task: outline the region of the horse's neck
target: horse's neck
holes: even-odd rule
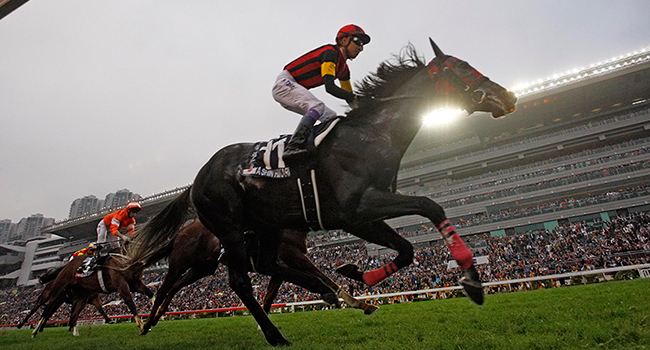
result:
[[[393,93],[393,95],[386,98],[386,102],[382,103],[378,111],[368,118],[369,122],[375,125],[378,130],[385,134],[390,141],[392,147],[398,150],[402,156],[406,151],[422,126],[421,118],[425,107],[431,98],[426,98],[423,89],[426,89],[430,82],[427,71],[423,69]]]
[[[387,102],[383,102],[379,108],[363,116],[362,121],[358,124],[358,128],[364,132],[371,132],[378,135],[377,139],[381,140],[386,144],[382,147],[390,147],[400,154],[401,158],[417,134],[421,126],[421,121],[417,114],[419,103],[413,98],[409,97],[405,97]]]

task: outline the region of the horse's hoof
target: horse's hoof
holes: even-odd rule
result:
[[[325,293],[321,295],[322,299],[327,303],[337,308],[341,308],[340,303],[338,296],[335,294],[337,293]]]
[[[272,341],[267,339],[268,342],[273,346],[290,346],[291,344],[290,342],[283,337],[281,335],[281,337]]]
[[[356,265],[348,263],[337,268],[336,271],[340,274],[349,278],[365,283],[363,279],[363,274],[358,268]]]
[[[461,285],[463,286],[464,292],[472,301],[479,305],[482,305],[484,301],[484,296],[483,289],[478,272],[472,264],[468,269],[464,270],[464,277],[460,281]]]
[[[364,310],[364,314],[366,315],[370,315],[379,310],[379,307],[378,307],[374,305],[368,304],[368,305]]]

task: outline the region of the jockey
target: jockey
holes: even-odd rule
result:
[[[306,142],[316,121],[326,122],[336,116],[336,112],[329,108],[308,90],[323,85],[328,93],[338,98],[343,99],[351,106],[355,105],[356,98],[350,82],[350,73],[346,61],[355,59],[363,49],[363,46],[370,42],[370,38],[362,28],[350,23],[339,30],[336,37],[336,44],[327,44],[310,51],[287,64],[277,78],[272,90],[273,98],[287,109],[303,116],[282,155],[285,161],[304,155],[308,152],[306,148]],[[334,83],[337,78],[340,82],[341,88]]]
[[[91,242],[88,247],[84,248],[73,253],[69,260],[71,261],[75,258],[79,256],[85,255],[90,256],[94,256],[97,250],[101,249],[101,246],[94,242]]]
[[[135,217],[142,208],[140,204],[136,202],[131,202],[127,204],[126,208],[108,214],[98,223],[97,230],[97,243],[103,243],[110,242],[110,248],[114,248],[118,247],[117,241],[118,237],[123,241],[129,241],[135,229]],[[118,230],[126,228],[126,234],[123,234]],[[108,232],[110,232],[111,236],[108,236]]]

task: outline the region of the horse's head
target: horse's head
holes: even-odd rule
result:
[[[462,104],[462,108],[471,114],[476,111],[490,112],[493,118],[498,118],[514,111],[517,99],[514,94],[488,78],[472,67],[466,62],[455,57],[444,54],[436,44],[430,39],[436,57],[426,65],[429,75],[434,82],[437,94],[452,96]]]

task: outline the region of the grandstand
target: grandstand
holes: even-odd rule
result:
[[[397,182],[398,191],[404,194],[428,196],[441,204],[461,235],[502,236],[537,230],[552,230],[564,224],[586,221],[606,222],[624,214],[650,211],[650,163],[648,159],[650,140],[650,51],[644,50],[525,86],[517,92],[519,100],[516,112],[496,121],[486,114],[477,114],[449,125],[432,128],[423,127],[403,159]],[[59,247],[58,256],[62,261],[77,248],[94,238],[96,224],[104,213],[96,213],[84,217],[58,222],[42,232],[67,239]],[[389,224],[421,248],[440,244],[440,236],[423,217],[409,216],[390,220]],[[144,210],[138,222],[145,221],[160,210],[182,191],[183,187],[143,199]],[[358,242],[355,238],[338,231],[329,233],[318,233],[313,238],[316,246],[329,246]],[[366,247],[369,256],[390,252],[369,243]],[[39,271],[33,270],[28,285],[35,283]]]

